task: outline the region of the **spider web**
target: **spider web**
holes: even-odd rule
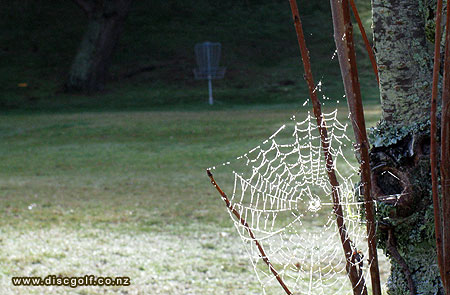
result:
[[[239,212],[264,250],[267,257],[290,290],[295,294],[354,294],[346,271],[346,262],[336,223],[331,196],[332,190],[328,177],[316,119],[308,112],[305,119],[297,121],[294,115],[290,122],[282,126],[271,136],[256,147],[234,160],[212,168],[218,170],[231,169],[234,183],[230,198],[231,206]],[[354,250],[361,259],[357,263],[367,284],[369,263],[364,257],[368,257],[366,228],[361,218],[362,205],[359,186],[355,182],[359,181],[359,171],[356,161],[352,142],[346,134],[348,125],[339,123],[337,110],[322,116],[328,129],[330,152],[333,157],[335,170],[339,183],[340,199],[345,225]],[[264,294],[279,294],[283,292],[271,270],[263,260],[256,244],[246,227],[229,211],[235,227],[242,240]]]

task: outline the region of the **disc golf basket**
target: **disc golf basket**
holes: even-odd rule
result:
[[[208,80],[209,98],[209,104],[213,106],[212,85],[212,79],[222,79],[224,76],[226,68],[224,67],[219,67],[219,64],[221,52],[221,43],[206,42],[201,43],[197,43],[195,46],[195,52],[198,68],[193,70],[195,79],[200,80]]]

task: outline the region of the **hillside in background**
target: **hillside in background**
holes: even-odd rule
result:
[[[113,60],[106,92],[89,96],[64,94],[62,87],[84,31],[87,21],[85,15],[72,1],[28,0],[1,1],[0,40],[0,109],[4,111],[19,110],[71,111],[76,110],[163,109],[177,107],[207,108],[207,82],[194,80],[192,70],[196,65],[193,48],[196,43],[208,40],[222,43],[222,65],[227,67],[225,79],[213,82],[216,108],[247,104],[269,104],[302,103],[307,96],[295,33],[288,1],[238,1],[234,0],[222,1],[191,0],[179,1],[135,1]],[[338,100],[343,93],[337,59],[332,59],[335,47],[332,37],[331,15],[328,1],[299,1],[299,7],[311,55],[316,82],[322,78],[324,94]],[[377,88],[356,24],[355,35],[359,57],[359,68],[365,101],[377,101]],[[357,1],[358,7],[365,22],[366,30],[370,29],[370,4]]]

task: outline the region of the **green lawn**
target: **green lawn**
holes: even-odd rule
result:
[[[209,182],[204,169],[233,159],[260,144],[295,114],[300,120],[307,110],[297,96],[307,94],[289,4],[282,1],[135,1],[111,64],[110,75],[104,92],[91,95],[63,93],[63,84],[86,26],[86,18],[72,1],[26,1],[9,2],[6,9],[0,10],[0,58],[0,178],[0,281],[0,294],[216,294],[262,294],[248,259],[222,200]],[[323,81],[323,90],[331,99],[325,98],[324,112],[332,111],[343,92],[332,34],[331,13],[327,2],[304,1],[299,5],[316,81]],[[45,276],[50,274],[69,276],[95,275],[130,276],[133,283],[128,287],[81,287],[74,289],[59,287],[12,287],[11,276]],[[206,40],[222,42],[221,65],[227,67],[225,79],[214,83],[215,106],[207,106],[207,83],[193,80],[192,70],[196,65],[193,49],[195,44]],[[355,40],[361,84],[367,109],[368,126],[374,125],[380,115],[377,86],[359,32],[355,27]],[[371,13],[369,1],[356,0],[370,38]],[[220,184],[229,194],[233,175],[217,168],[213,173]],[[340,120],[346,120],[346,107],[340,102]],[[355,163],[350,145],[344,152]],[[280,294],[276,285],[273,294]]]
[[[12,114],[0,116],[0,206],[2,214],[0,221],[0,275],[2,280],[0,294],[39,294],[48,290],[43,287],[11,287],[10,276],[59,274],[73,276],[88,274],[132,277],[132,287],[110,287],[106,292],[119,294],[260,294],[260,290],[238,236],[234,231],[224,204],[210,184],[205,172],[206,168],[230,160],[256,146],[289,120],[293,113],[299,118],[307,111],[294,106],[285,105],[277,107],[259,107],[208,111],[118,112],[56,114]],[[104,288],[84,287],[73,289],[55,286],[51,294],[104,294]],[[371,105],[367,110],[368,125],[373,125],[381,114],[377,105]],[[225,184],[229,177],[218,171],[215,175],[217,180]],[[345,106],[340,105],[341,119],[346,120]]]

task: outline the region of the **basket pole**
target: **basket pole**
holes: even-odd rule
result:
[[[212,88],[212,80],[210,75],[208,78],[208,82],[209,98],[209,105],[213,105],[213,101]]]

